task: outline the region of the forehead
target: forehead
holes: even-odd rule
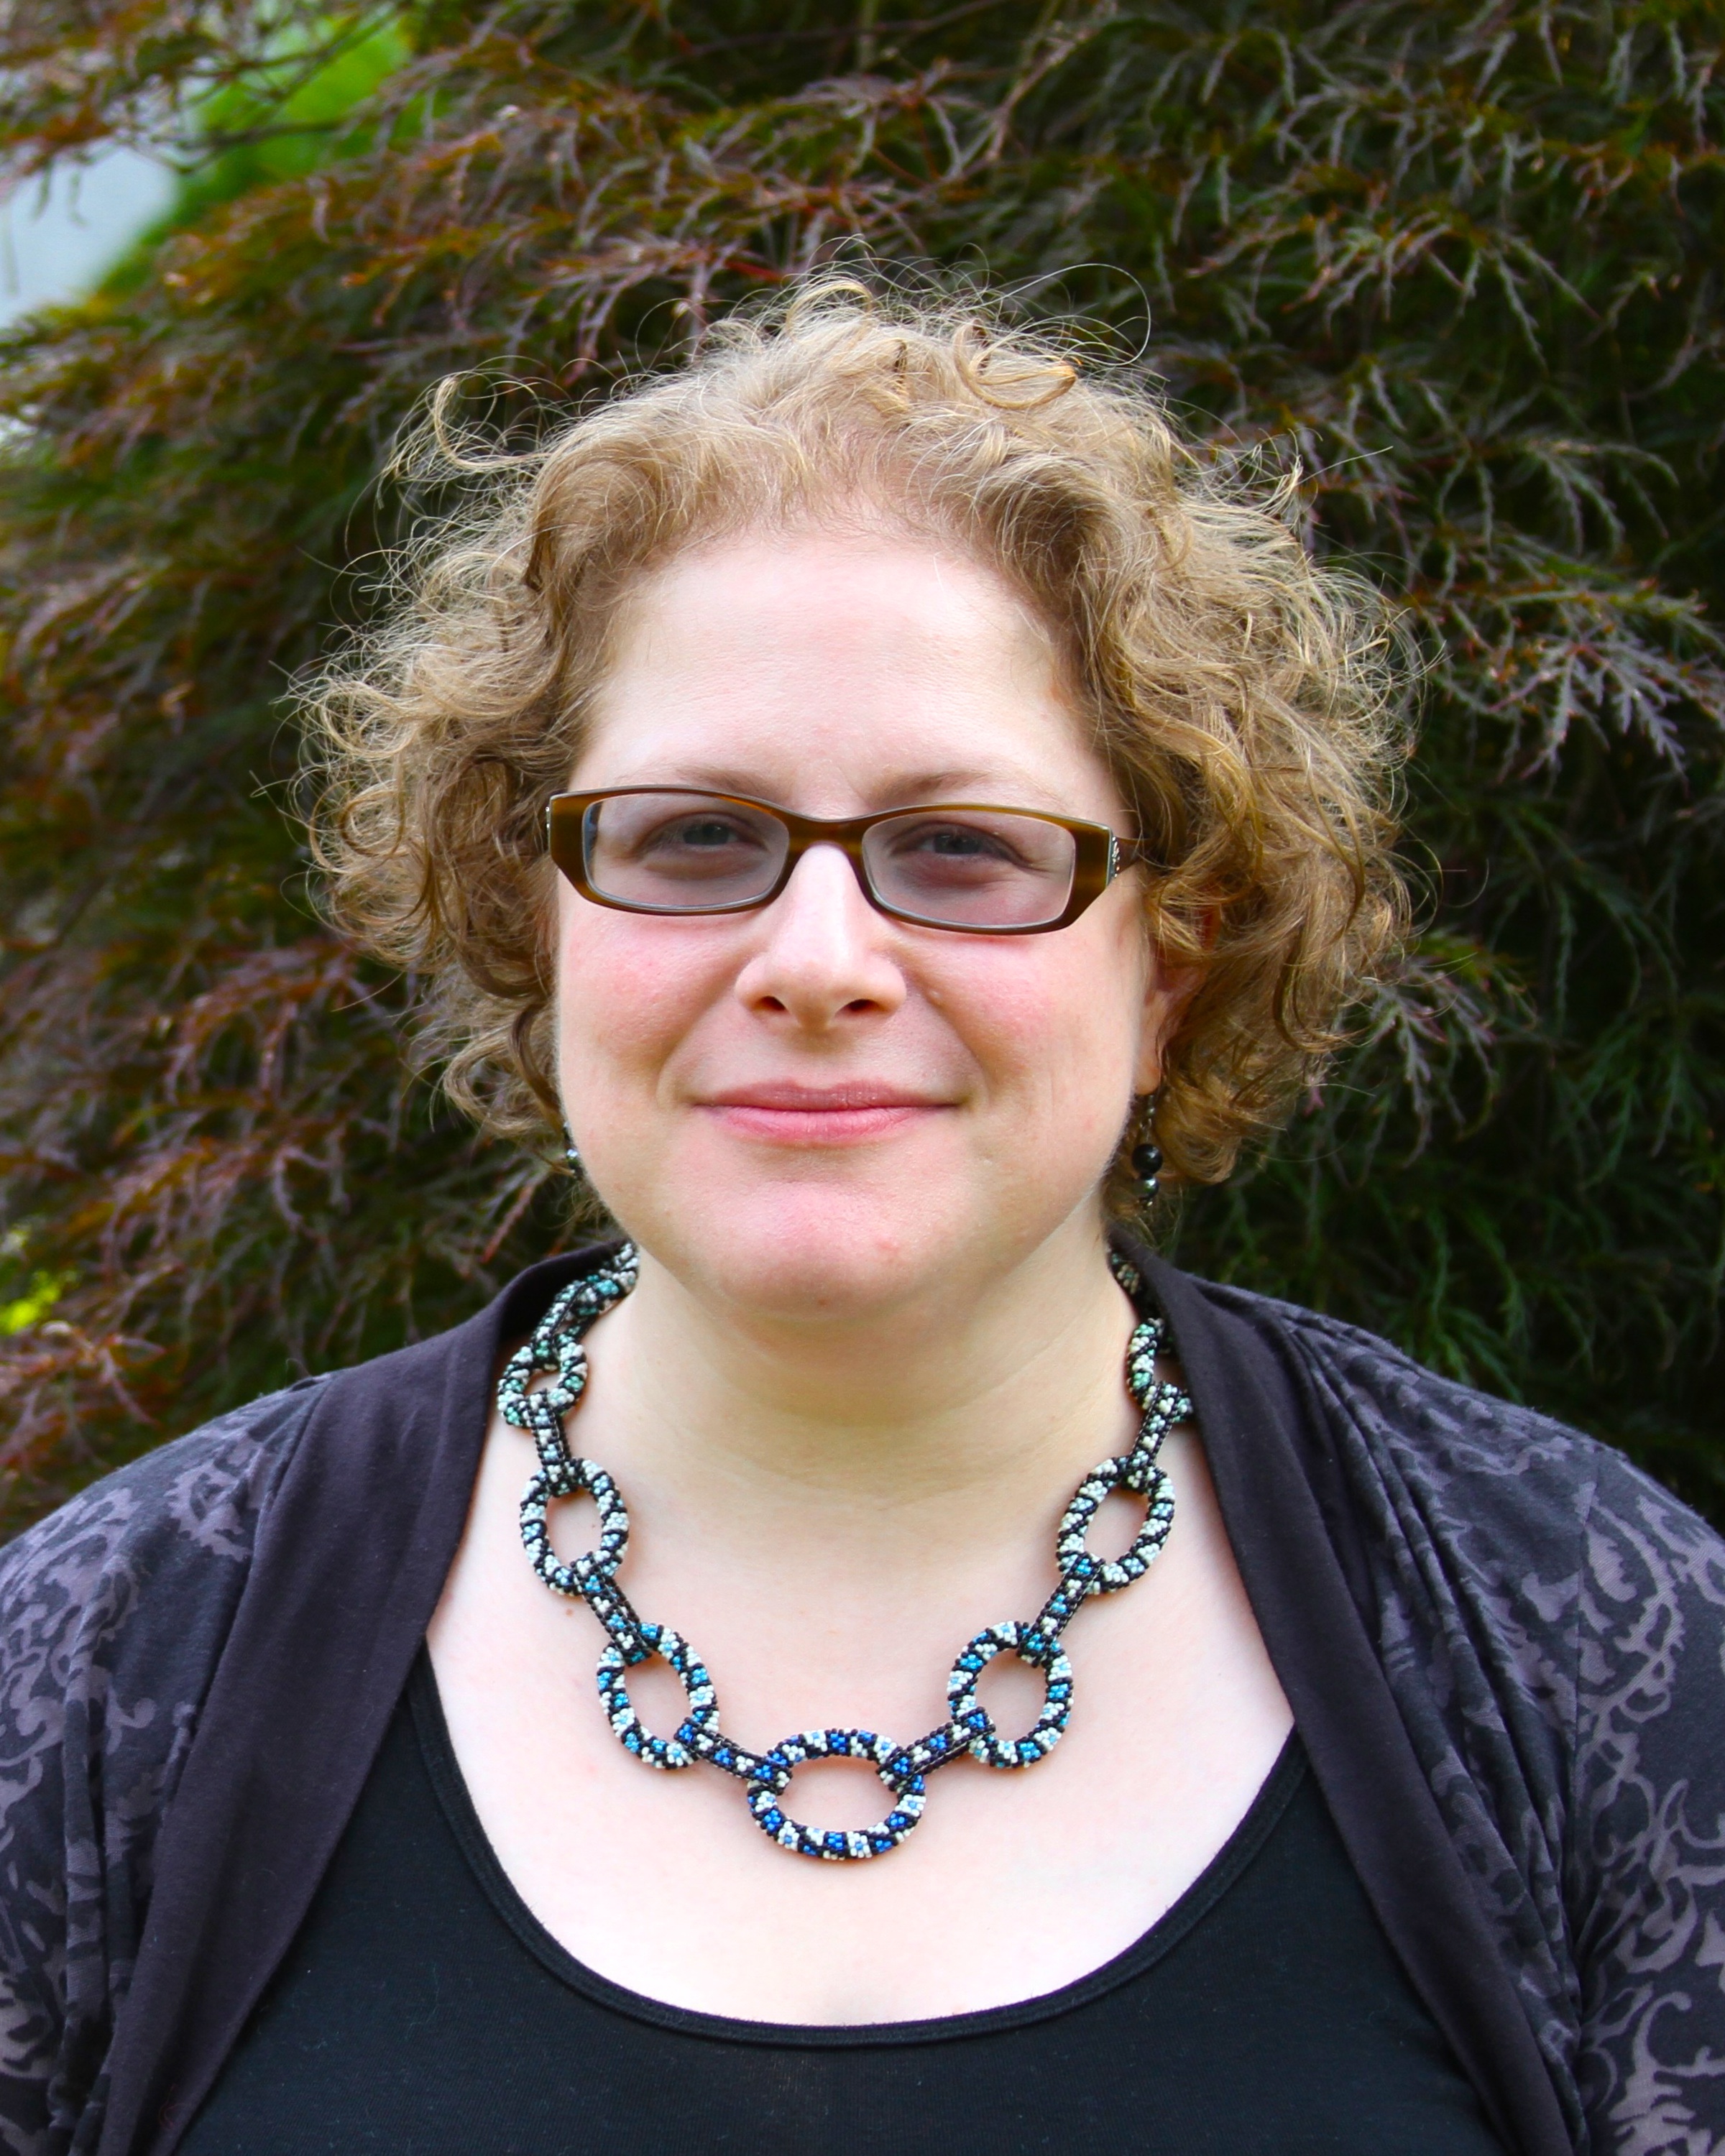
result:
[[[915,798],[991,799],[1113,820],[1120,810],[1115,787],[1090,742],[1054,638],[1004,578],[952,547],[891,532],[798,531],[743,534],[682,555],[629,594],[614,629],[611,666],[594,701],[591,729],[572,782],[581,788],[654,782],[698,783],[761,795],[809,814],[842,815]]]

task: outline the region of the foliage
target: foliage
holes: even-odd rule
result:
[[[367,140],[365,105],[371,92],[409,55],[406,36],[393,13],[349,21],[329,18],[285,24],[264,63],[230,74],[195,102],[195,162],[182,171],[176,199],[166,217],[139,242],[108,284],[111,291],[124,292],[150,279],[157,249],[165,237],[249,189],[310,172],[341,151],[357,149]]]
[[[493,420],[530,428],[534,391],[575,399],[674,354],[715,311],[845,246],[1018,283],[1024,311],[1091,320],[1099,366],[1142,357],[1224,457],[1301,460],[1310,543],[1362,559],[1405,599],[1430,659],[1409,851],[1427,893],[1425,940],[1327,1090],[1257,1169],[1187,1209],[1179,1259],[1361,1320],[1440,1366],[1550,1407],[1626,1445],[1691,1496],[1725,1512],[1717,1411],[1725,1017],[1717,461],[1722,396],[1720,10],[1699,0],[990,0],[908,20],[806,0],[429,6],[386,22],[403,56],[360,105],[280,119],[295,88],[380,23],[238,0],[88,0],[8,18],[0,122],[14,172],[110,136],[151,141],[192,167],[217,91],[252,144],[310,124],[321,146],[198,197],[136,275],[10,335],[0,398],[0,625],[8,752],[0,788],[4,1002],[0,1018],[0,1284],[13,1514],[259,1386],[449,1321],[563,1231],[555,1191],[533,1164],[480,1147],[402,1075],[393,1020],[412,984],[373,978],[313,922],[282,792],[295,757],[274,706],[283,678],[367,604],[367,562],[408,512],[374,484],[403,415],[444,370],[485,369]]]

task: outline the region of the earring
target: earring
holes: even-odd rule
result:
[[[1153,1204],[1158,1196],[1159,1175],[1163,1165],[1163,1154],[1153,1138],[1156,1097],[1154,1093],[1146,1096],[1142,1113],[1142,1137],[1131,1152],[1131,1164],[1140,1182],[1146,1204]]]
[[[572,1177],[579,1178],[583,1173],[583,1164],[580,1154],[566,1125],[564,1128],[565,1144],[563,1158]]]

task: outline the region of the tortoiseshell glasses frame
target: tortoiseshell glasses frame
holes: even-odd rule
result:
[[[768,905],[783,891],[803,855],[814,846],[830,845],[845,854],[869,903],[890,918],[957,933],[1008,936],[1054,932],[1076,921],[1124,870],[1148,863],[1140,844],[1095,823],[998,804],[942,802],[891,809],[851,819],[807,818],[760,799],[688,786],[634,786],[554,795],[547,806],[547,846],[555,865],[582,896],[598,905],[624,911],[671,917],[744,913]],[[630,872],[642,890],[652,885],[655,870],[627,862],[609,882],[596,873],[594,859],[603,812],[607,805],[652,798],[747,813],[756,852],[753,868],[732,870],[730,884],[747,883],[745,892],[700,903],[653,899],[618,887]],[[947,872],[948,903],[943,916],[882,887],[881,847],[870,837],[896,824],[910,837],[948,840],[945,849],[926,843],[919,851],[925,867]],[[1047,896],[1045,918],[962,918],[967,902],[974,914],[983,903],[1034,905],[1039,887]],[[719,848],[709,842],[685,854],[716,886]],[[1046,860],[1029,860],[1014,839],[1043,848]],[[952,848],[953,839],[993,849],[992,855]],[[993,870],[992,880],[961,877],[976,869]],[[931,819],[960,819],[942,831]],[[1063,867],[1067,872],[1063,888],[1052,888]],[[666,870],[660,879],[670,888],[675,875]]]

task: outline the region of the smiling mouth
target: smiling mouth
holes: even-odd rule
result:
[[[776,1084],[741,1088],[701,1103],[704,1109],[738,1134],[794,1145],[845,1144],[886,1136],[922,1117],[946,1110],[952,1104],[876,1085],[855,1084],[825,1088]]]

